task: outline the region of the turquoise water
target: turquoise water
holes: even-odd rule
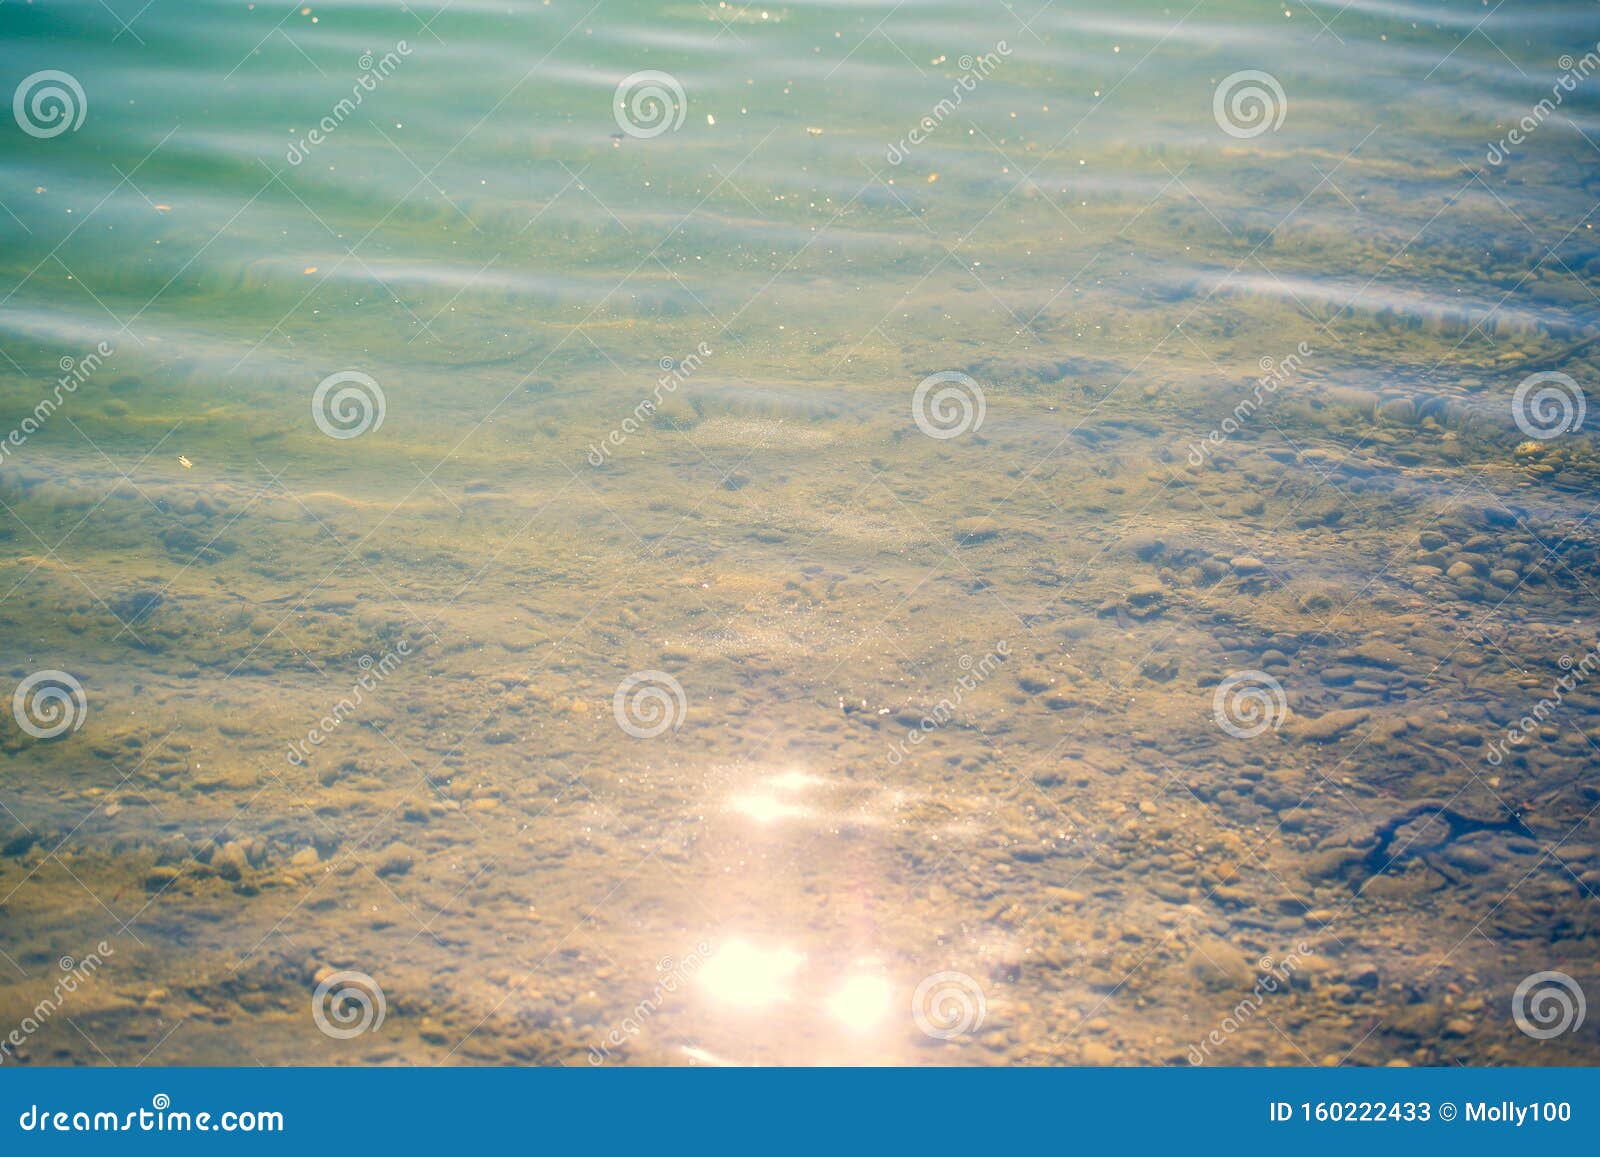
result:
[[[1035,4],[253,4],[3,4],[0,85],[17,96],[0,133],[0,607],[12,711],[0,714],[0,1033],[21,1025],[5,1063],[344,1063],[1474,1064],[1594,1062],[1597,927],[1597,458],[1585,409],[1599,382],[1600,16],[1590,3]]]

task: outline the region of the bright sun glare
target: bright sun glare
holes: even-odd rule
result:
[[[802,954],[786,948],[760,948],[742,940],[733,940],[722,946],[700,969],[698,978],[705,990],[714,1000],[744,1008],[759,1008],[785,999],[790,995],[788,983],[805,958]]]

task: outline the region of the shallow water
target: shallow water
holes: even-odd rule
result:
[[[288,6],[114,2],[0,6],[5,88],[46,69],[69,75],[67,123],[25,103],[0,130],[0,616],[13,709],[0,717],[0,1033],[4,1063],[1433,1063],[1594,1063],[1600,1026],[1575,1008],[1597,992],[1599,471],[1589,423],[1569,428],[1598,382],[1600,19],[1586,3],[1050,4],[497,4]]]

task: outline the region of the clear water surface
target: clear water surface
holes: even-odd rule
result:
[[[0,89],[18,96],[0,130],[0,627],[8,711],[0,720],[0,1034],[20,1026],[6,1063],[1573,1064],[1600,1060],[1600,1016],[1577,1025],[1573,989],[1600,996],[1596,453],[1580,408],[1600,390],[1600,87],[1596,4],[1447,0],[1169,3],[468,1],[316,4],[41,0],[0,6]]]

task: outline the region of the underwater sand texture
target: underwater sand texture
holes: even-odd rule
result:
[[[1525,142],[1494,161],[1493,147],[1597,47],[1600,24],[1571,5],[1360,5],[1043,6],[1034,16],[998,3],[752,8],[561,1],[506,10],[148,8],[126,38],[97,4],[0,9],[6,83],[48,66],[81,82],[82,126],[45,138],[0,124],[0,698],[47,671],[67,676],[62,733],[28,705],[0,711],[0,1039],[3,1064],[1591,1064],[1599,1060],[1600,901],[1600,460],[1589,424],[1527,432],[1529,376],[1561,374],[1584,404],[1600,390],[1599,78],[1580,78]],[[1241,136],[1214,101],[1234,75],[1269,72],[1283,121]],[[618,85],[651,69],[682,123],[630,133]],[[389,52],[396,63],[300,162],[288,152]],[[3,444],[67,373],[81,377],[19,446]]]

